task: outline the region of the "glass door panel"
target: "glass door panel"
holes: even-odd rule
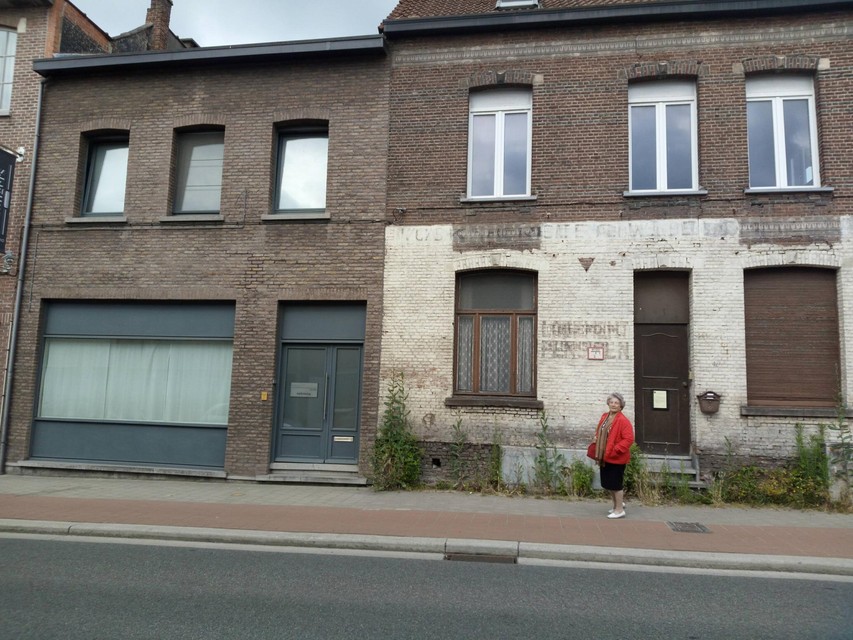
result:
[[[333,424],[332,428],[336,430],[341,429],[355,430],[358,424],[360,385],[361,361],[360,348],[336,348]]]

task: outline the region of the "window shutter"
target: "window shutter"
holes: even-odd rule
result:
[[[746,270],[744,279],[748,403],[754,406],[822,407],[835,406],[840,382],[840,362],[836,275],[832,269],[788,267]]]

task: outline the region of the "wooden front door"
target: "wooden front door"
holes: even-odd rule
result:
[[[635,440],[645,453],[668,455],[687,455],[690,451],[689,357],[688,348],[689,308],[689,273],[672,271],[653,271],[635,273]]]
[[[687,350],[687,325],[635,325],[635,391],[636,405],[635,422],[635,439],[644,452],[654,454],[687,455],[690,449],[688,359]]]

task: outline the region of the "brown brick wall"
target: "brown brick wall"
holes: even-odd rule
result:
[[[382,58],[350,58],[346,60],[286,62],[257,65],[51,79],[47,92],[26,300],[22,315],[9,461],[26,458],[37,373],[39,324],[43,299],[227,300],[236,302],[234,357],[226,468],[233,475],[268,473],[275,394],[278,314],[281,302],[311,300],[367,302],[361,449],[363,466],[374,436],[377,415],[383,254],[387,134],[387,62]],[[329,221],[262,221],[271,212],[275,175],[275,124],[282,113],[322,112],[328,115],[330,139],[327,202]],[[174,128],[205,123],[225,126],[225,151],[220,223],[160,223],[170,210]],[[130,144],[125,224],[89,225],[65,223],[79,211],[85,141],[81,133],[105,126],[129,126]],[[261,391],[270,391],[270,401],[261,401]]]
[[[5,388],[5,372],[9,333],[15,296],[18,260],[30,178],[35,132],[36,107],[39,89],[40,77],[32,71],[31,60],[45,56],[45,43],[48,38],[48,9],[5,9],[0,11],[0,26],[14,30],[25,20],[25,31],[17,33],[17,42],[14,81],[10,111],[9,115],[0,116],[0,144],[13,152],[22,146],[25,150],[24,159],[16,165],[10,212],[7,231],[6,250],[15,255],[10,274],[0,274],[0,389]]]
[[[853,145],[853,128],[849,126],[853,62],[849,36],[853,15],[849,12],[771,18],[576,28],[392,40],[389,217],[405,208],[400,224],[483,222],[609,220],[656,217],[709,217],[839,215],[851,212],[848,196],[853,184],[850,149]],[[745,92],[745,73],[760,71],[805,72],[815,76],[822,185],[834,187],[835,194],[745,195],[748,179]],[[672,76],[696,78],[699,137],[699,184],[709,195],[683,198],[626,198],[622,194],[628,187],[628,82]],[[533,88],[533,152],[532,189],[537,201],[521,203],[459,203],[466,192],[469,88],[489,83],[521,82]],[[828,59],[829,69],[817,64]]]

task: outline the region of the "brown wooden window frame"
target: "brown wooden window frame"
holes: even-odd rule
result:
[[[453,393],[455,397],[516,398],[536,398],[538,290],[538,274],[534,271],[518,269],[486,269],[461,272],[457,274],[455,300],[454,345]],[[461,307],[462,282],[467,276],[478,276],[492,276],[496,278],[508,275],[521,275],[530,277],[533,287],[533,309],[469,309]],[[483,390],[480,369],[482,354],[482,327],[484,319],[508,317],[510,321],[510,332],[509,377],[508,390]],[[522,319],[529,319],[531,323],[530,390],[518,391],[519,326]],[[470,389],[460,389],[460,327],[463,319],[471,320]]]

